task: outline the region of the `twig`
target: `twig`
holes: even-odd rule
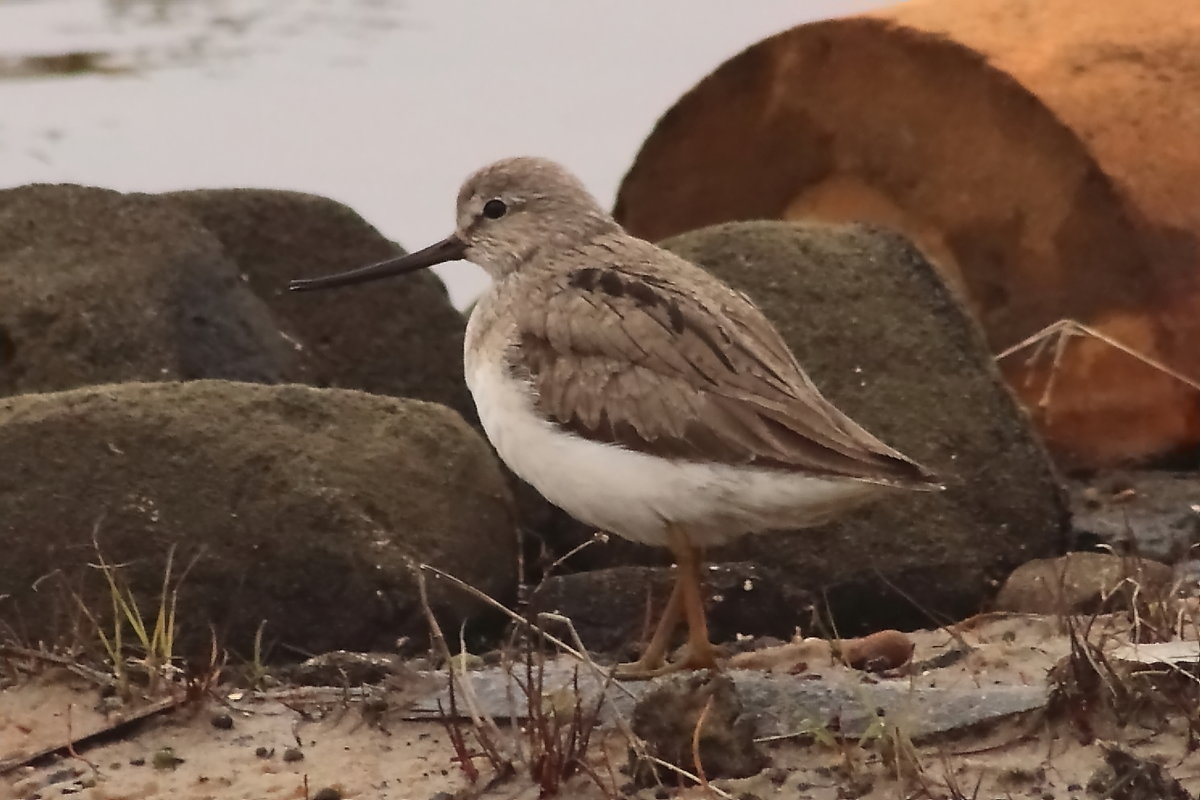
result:
[[[74,707],[74,703],[68,703],[66,714],[67,732],[67,752],[73,758],[83,762],[91,769],[94,777],[98,777],[100,773],[97,765],[93,762],[81,756],[77,751],[74,744],[75,738],[73,733],[72,716],[72,712]]]
[[[582,653],[568,645],[564,642],[534,625],[526,619],[475,587],[450,574],[428,564],[423,563],[416,565],[418,572],[429,572],[451,582],[457,586],[488,605],[502,612],[515,622],[533,631],[565,652],[581,661],[586,660]]]
[[[418,572],[427,571],[444,578],[488,605],[500,611],[525,628],[529,629],[585,664],[594,674],[612,680],[612,672],[606,672],[588,656],[576,629],[569,618],[548,612],[540,614],[540,617],[564,622],[572,634],[577,650],[514,612],[485,593],[456,577],[428,564],[418,564]],[[614,717],[620,730],[639,758],[661,767],[695,783],[701,783],[699,777],[680,767],[648,753],[643,740],[634,733],[628,721],[614,706]],[[725,800],[734,800],[733,796],[710,784],[710,791]],[[629,689],[620,683],[612,683],[630,697],[635,697]],[[425,585],[419,580],[419,588]]]
[[[523,599],[523,603],[528,606],[546,584],[547,579],[570,558],[594,544],[607,542],[608,535],[598,532],[592,535],[589,539],[577,545],[551,563],[544,571],[538,584],[528,596]]]
[[[693,762],[702,787],[707,791],[711,791],[711,787],[707,778],[700,756],[700,743],[703,726],[713,702],[713,695],[710,694],[705,703],[698,717],[693,733],[691,742]]]
[[[12,658],[24,658],[36,660],[61,666],[79,676],[104,688],[111,687],[115,682],[110,675],[87,667],[67,657],[41,650],[30,649],[12,645],[0,645],[0,656],[6,656]]]
[[[470,683],[465,677],[465,659],[461,659],[463,678],[460,683],[464,700],[476,731],[487,731],[487,735],[479,734],[477,738],[491,761],[495,757],[493,765],[498,767],[504,760],[495,750],[495,743],[502,741],[503,737],[492,718],[481,713],[478,702]],[[429,603],[427,584],[421,568],[414,570],[417,582],[420,601],[436,645],[440,648],[441,654],[448,666],[451,681],[455,680],[454,662],[442,631]],[[491,737],[491,745],[484,740]]]

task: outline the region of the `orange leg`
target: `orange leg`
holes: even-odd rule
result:
[[[624,678],[636,678],[651,677],[662,672],[666,664],[665,658],[671,637],[678,625],[682,602],[682,578],[680,573],[676,577],[671,593],[663,610],[647,648],[637,661],[618,665],[615,677]]]
[[[669,529],[670,545],[679,565],[679,579],[682,584],[682,603],[688,626],[688,636],[687,651],[682,660],[672,665],[675,669],[704,669],[717,668],[716,649],[709,640],[704,603],[701,575],[702,561],[700,554],[687,538],[686,531],[672,525]]]
[[[646,651],[638,661],[618,666],[614,676],[620,679],[644,679],[681,670],[717,668],[717,649],[709,642],[701,581],[701,556],[680,527],[668,526],[669,545],[677,561],[677,574],[673,590]],[[671,635],[677,626],[681,611],[686,619],[688,628],[688,638],[685,654],[678,661],[666,662],[665,656]]]

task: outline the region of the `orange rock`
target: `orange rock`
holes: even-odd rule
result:
[[[852,668],[875,672],[880,672],[897,668],[908,662],[914,650],[914,645],[910,638],[900,631],[888,629],[876,632],[860,638],[840,641],[840,652],[842,660]]]
[[[615,214],[635,234],[655,240],[706,224],[749,218],[867,220],[901,229],[916,241],[968,298],[997,354],[1062,318],[1074,318],[1194,379],[1200,374],[1200,181],[1200,5],[1169,0],[915,0],[873,14],[800,26],[752,46],[705,78],[665,114],[645,143],[620,190]],[[1033,414],[1060,464],[1095,467],[1147,459],[1200,445],[1200,392],[1099,341],[1073,337],[1063,354],[1048,395],[1049,356],[1031,366],[1020,352],[1001,363],[1005,374]]]

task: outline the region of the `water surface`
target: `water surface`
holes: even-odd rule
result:
[[[659,115],[687,89],[728,57],[760,39],[805,21],[880,6],[879,0],[758,0],[749,4],[713,0],[472,2],[456,0],[0,0],[0,186],[37,182],[73,182],[133,191],[245,186],[294,189],[327,195],[350,205],[392,238],[412,249],[445,236],[453,223],[453,199],[462,178],[488,160],[515,154],[542,154],[570,165],[603,202],[610,203],[625,170]],[[439,268],[457,305],[464,306],[486,281],[477,267],[460,263]]]

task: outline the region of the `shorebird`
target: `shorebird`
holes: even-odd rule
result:
[[[669,547],[678,563],[674,586],[650,641],[636,663],[619,665],[618,675],[632,677],[719,666],[707,629],[700,573],[703,548],[723,544],[747,532],[816,526],[889,491],[938,489],[933,474],[864,430],[823,397],[776,330],[754,303],[698,266],[624,231],[570,172],[550,160],[520,157],[498,161],[471,174],[457,196],[457,225],[452,235],[420,251],[347,272],[290,283],[290,290],[324,289],[380,279],[463,258],[484,268],[493,280],[472,311],[466,330],[464,369],[483,429],[506,466],[552,502],[583,522],[637,542]],[[683,656],[668,662],[668,650],[682,613],[689,629]]]

